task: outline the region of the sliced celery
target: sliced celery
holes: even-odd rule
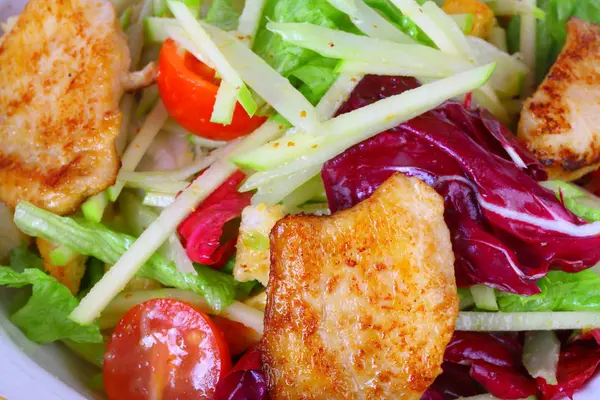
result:
[[[479,285],[474,285],[470,288],[473,298],[476,307],[483,310],[494,311],[498,311],[498,305],[497,303],[494,289],[488,286],[477,284]]]
[[[111,328],[115,326],[122,317],[126,313],[137,304],[156,298],[169,298],[184,301],[204,312],[212,314],[214,311],[208,305],[204,298],[190,291],[177,289],[160,289],[158,290],[130,292],[125,294],[121,294],[117,296],[108,304],[99,321],[102,329]],[[235,301],[221,313],[220,316],[240,323],[254,330],[261,335],[263,334],[263,322],[264,316],[261,311],[240,302]]]
[[[535,332],[526,332],[523,350],[523,364],[529,373],[534,378],[543,378],[549,385],[557,385],[557,379],[556,375],[560,352],[560,343],[556,335],[553,331],[539,331]]]
[[[191,210],[226,180],[237,168],[223,158],[210,167],[175,199],[144,232],[81,301],[79,305],[70,316],[73,320],[83,324],[90,323],[96,319],[107,305],[135,275],[142,266],[175,230],[178,225],[188,216]],[[282,130],[277,123],[268,121],[238,144],[233,151],[246,152],[276,138],[282,134]]]
[[[208,34],[187,7],[183,3],[173,0],[166,0],[169,8],[184,29],[188,34],[193,43],[205,53],[210,60],[214,63],[216,70],[223,79],[236,90],[236,95],[239,102],[249,115],[252,117],[257,110],[257,105],[251,93],[246,86],[239,75]]]
[[[413,43],[414,41],[407,35],[402,32],[395,26],[373,9],[368,6],[363,0],[327,0],[331,5],[349,16],[354,25],[362,32],[371,37],[389,40],[400,43]]]
[[[420,44],[405,44],[357,35],[341,31],[304,23],[282,23],[268,22],[267,29],[278,34],[287,42],[315,51],[323,56],[361,62],[368,62],[373,64],[384,63],[391,63],[405,68],[405,75],[412,76],[446,76],[459,71],[463,71],[472,65],[460,55],[449,54]]]
[[[334,157],[353,145],[425,112],[437,106],[448,99],[473,90],[485,84],[494,70],[494,63],[483,67],[479,67],[448,78],[443,79],[377,102],[354,111],[339,116],[323,123],[322,132],[327,134],[325,143],[317,148],[303,154],[296,159],[266,171],[256,173],[248,178],[240,190],[253,190],[273,180],[287,176],[314,166],[321,167],[324,162]]]
[[[460,312],[456,324],[456,330],[461,331],[532,331],[585,329],[592,328],[600,328],[600,312],[512,312],[508,313],[504,312]]]
[[[150,113],[144,122],[142,127],[125,151],[121,160],[121,171],[132,171],[135,169],[145,153],[150,146],[156,135],[168,118],[168,114],[162,102],[160,100]],[[124,182],[118,182],[107,190],[111,201],[115,201],[118,197],[124,186]]]
[[[89,198],[83,203],[81,207],[84,217],[88,220],[95,222],[101,222],[105,209],[108,204],[108,195],[106,191],[100,193]]]

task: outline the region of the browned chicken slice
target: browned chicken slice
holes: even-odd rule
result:
[[[556,62],[534,95],[527,100],[522,110],[518,132],[518,136],[548,169],[551,179],[574,180],[600,167],[600,27],[573,17],[567,24],[567,40]]]
[[[443,218],[443,199],[430,187],[417,179],[397,174],[388,179],[370,198],[352,208],[330,217],[306,216],[288,216],[278,222],[271,232],[271,266],[265,316],[265,334],[262,342],[263,356],[271,399],[418,399],[440,372],[444,350],[452,335],[458,311],[458,301],[453,265],[454,259],[448,230]]]
[[[123,90],[122,80],[127,77],[130,62],[126,39],[119,26],[114,8],[109,0],[31,0],[12,29],[4,38],[0,46],[0,201],[13,207],[23,199],[48,210],[61,214],[73,212],[86,197],[98,193],[114,183],[119,166],[114,141],[119,132],[121,117],[118,106]]]

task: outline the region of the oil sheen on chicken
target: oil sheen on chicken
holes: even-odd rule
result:
[[[109,0],[31,0],[13,27],[0,43],[0,174],[0,201],[14,207],[20,200],[26,200],[51,211],[61,214],[73,212],[85,198],[101,191],[114,183],[119,166],[114,141],[119,132],[121,117],[118,106],[123,90],[122,79],[126,78],[130,62],[126,39],[119,26],[114,8]]]
[[[429,186],[417,179],[397,174],[388,179],[372,196],[354,207],[331,216],[288,216],[277,223],[271,233],[271,263],[265,318],[265,334],[262,342],[263,356],[271,399],[418,399],[440,372],[444,350],[452,335],[458,311],[458,301],[453,265],[454,260],[449,233],[443,218],[443,199]]]
[[[573,17],[567,24],[567,40],[556,62],[534,95],[527,100],[522,110],[518,136],[548,169],[551,179],[574,180],[600,167],[600,27]]]

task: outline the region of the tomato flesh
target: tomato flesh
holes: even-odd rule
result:
[[[231,140],[250,133],[260,126],[267,118],[258,116],[250,117],[238,102],[236,105],[231,125],[226,125],[210,122],[219,86],[219,80],[215,78],[215,71],[205,65],[186,52],[182,53],[173,40],[164,41],[159,57],[159,69],[157,81],[161,98],[169,114],[181,125],[190,132],[208,139],[217,140]]]
[[[169,299],[155,299],[140,304],[129,311],[121,320],[115,330],[107,347],[103,369],[105,387],[110,400],[183,399],[213,399],[217,383],[231,368],[231,361],[228,348],[221,332],[207,315],[195,309],[187,303]]]

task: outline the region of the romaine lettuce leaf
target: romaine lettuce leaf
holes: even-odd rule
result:
[[[563,47],[566,37],[566,23],[570,17],[578,17],[584,20],[598,24],[600,24],[600,3],[596,0],[538,0],[537,6],[545,12],[545,20],[537,20],[536,45],[536,80],[538,83],[542,81]],[[520,26],[519,17],[513,17],[510,22],[508,28],[508,42],[510,51],[514,53],[519,50],[519,42]]]
[[[11,321],[31,340],[37,343],[48,343],[68,338],[74,342],[87,343],[99,343],[103,340],[98,326],[94,324],[85,326],[79,324],[69,319],[69,315],[78,304],[77,300],[71,293],[68,288],[38,268],[25,268],[21,274],[8,267],[0,267],[0,285],[5,285],[14,288],[19,288],[32,285],[32,293],[26,304],[11,316]]]
[[[536,282],[542,293],[530,296],[524,296],[497,291],[497,300],[500,311],[508,312],[561,311],[600,311],[600,276],[592,271],[586,270],[576,273],[571,273],[560,271],[551,271],[543,278]]]
[[[436,47],[425,33],[409,18],[403,15],[397,7],[389,0],[365,0],[366,4],[375,9],[383,16],[398,27],[402,31],[418,42],[428,46]],[[417,2],[422,5],[425,0],[418,0]]]
[[[555,180],[556,181],[549,181],[541,182],[542,186],[554,191],[558,199],[562,201],[567,208],[573,213],[589,222],[600,221],[600,198],[596,196],[592,193],[574,184],[567,182]]]
[[[65,245],[80,254],[94,257],[109,265],[114,265],[125,251],[133,244],[135,238],[126,234],[112,231],[102,224],[81,219],[58,216],[26,202],[22,202],[17,205],[15,212],[15,222],[22,231],[31,236],[38,237]],[[198,275],[194,275],[180,272],[170,263],[157,253],[152,256],[138,273],[139,277],[155,280],[166,286],[190,290],[204,297],[208,303],[218,313],[231,304],[235,298],[238,290],[238,284],[230,275],[208,268],[198,268]]]
[[[23,246],[12,249],[9,253],[10,266],[15,272],[21,273],[27,268],[36,268],[44,271],[43,260],[31,251],[24,245]]]

